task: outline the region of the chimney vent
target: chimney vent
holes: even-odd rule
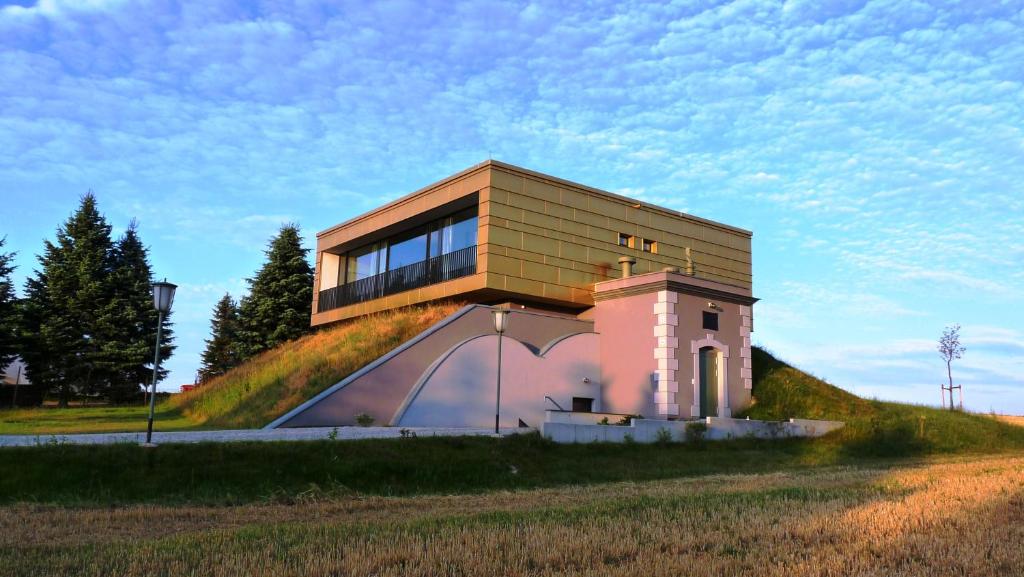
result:
[[[618,262],[622,269],[622,278],[629,278],[632,274],[632,265],[636,264],[636,260],[632,257],[626,256],[618,258]]]

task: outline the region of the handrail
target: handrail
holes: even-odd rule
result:
[[[477,245],[468,247],[422,261],[319,291],[317,311],[321,312],[410,290],[476,273]]]
[[[562,412],[568,412],[562,407],[551,397],[546,395],[544,399],[548,400],[557,407]]]

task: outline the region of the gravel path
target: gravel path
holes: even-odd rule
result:
[[[158,444],[167,443],[229,442],[248,441],[289,441],[334,439],[341,440],[400,437],[403,430],[420,437],[429,436],[481,436],[493,435],[493,429],[478,428],[378,427],[339,427],[335,428],[314,428],[192,431],[168,432],[154,432],[153,441]],[[52,444],[88,444],[141,443],[145,441],[145,432],[122,433],[31,435],[0,435],[0,446],[30,446]],[[500,431],[502,435],[521,433],[532,429],[505,428]]]

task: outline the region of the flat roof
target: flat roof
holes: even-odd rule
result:
[[[712,226],[751,237],[753,233],[748,230],[642,201],[543,173],[496,160],[486,160],[394,200],[374,209],[342,222],[317,233],[317,238],[351,225],[370,216],[407,202],[423,194],[482,169],[493,167],[519,173],[536,178],[547,180],[554,183],[585,190],[596,195],[627,203],[637,207],[651,209],[673,217],[677,217]]]

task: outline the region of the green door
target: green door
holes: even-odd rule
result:
[[[698,355],[699,363],[700,387],[700,417],[718,416],[718,386],[719,382],[718,365],[718,351],[711,347],[705,347],[700,350]]]

